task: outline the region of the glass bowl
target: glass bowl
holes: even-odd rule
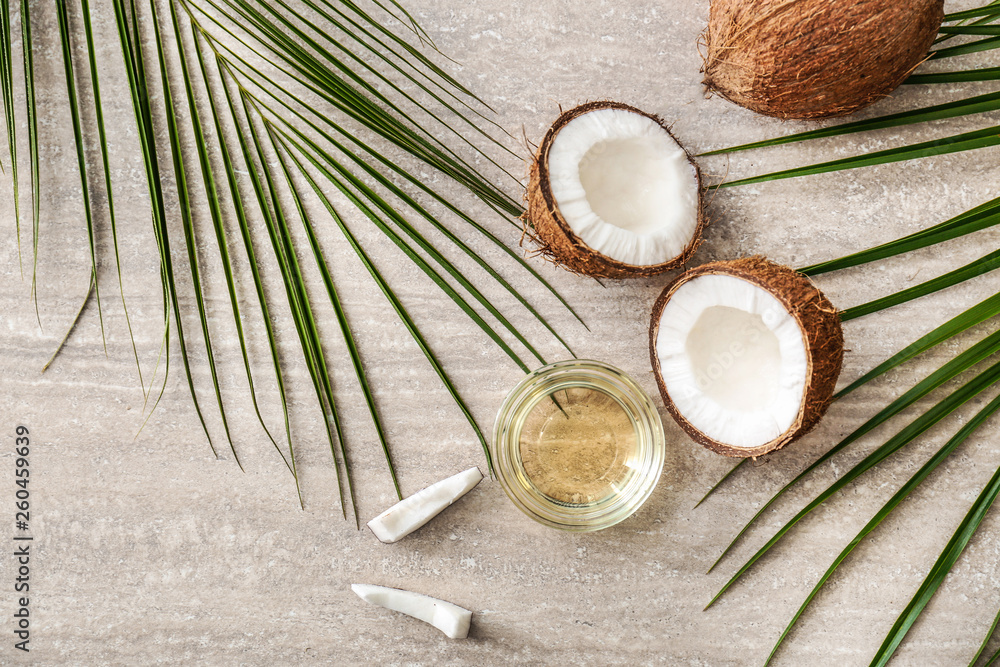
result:
[[[493,440],[495,466],[504,491],[519,509],[536,521],[555,528],[579,532],[600,530],[618,523],[634,513],[651,494],[661,474],[665,456],[664,432],[658,411],[647,393],[620,369],[593,360],[572,360],[553,363],[528,374],[507,396],[498,413]]]

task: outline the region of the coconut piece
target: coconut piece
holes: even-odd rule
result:
[[[469,469],[440,481],[406,498],[383,512],[367,524],[378,539],[384,543],[393,543],[421,527],[477,485],[484,478],[477,466]]]
[[[806,276],[758,256],[707,264],[684,273],[667,286],[654,305],[650,329],[650,353],[654,374],[665,405],[678,424],[697,442],[718,453],[734,457],[756,457],[782,447],[808,432],[817,424],[831,402],[843,357],[843,336],[837,310]]]
[[[708,26],[702,38],[708,49],[703,68],[707,88],[741,106],[766,115],[789,119],[821,118],[848,114],[883,98],[903,82],[917,65],[924,61],[944,18],[943,0],[853,0],[845,3],[826,0],[805,0],[762,2],[758,0],[711,0]]]
[[[584,104],[562,114],[547,132],[532,163],[527,194],[526,231],[539,246],[540,253],[576,273],[613,278],[659,274],[683,264],[697,248],[704,223],[700,171],[660,118],[624,104],[605,101]]]
[[[395,611],[403,613],[430,624],[452,639],[460,639],[468,637],[473,612],[449,602],[406,590],[367,584],[352,584],[351,588],[360,598],[370,603]]]

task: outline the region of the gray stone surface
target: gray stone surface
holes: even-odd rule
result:
[[[208,303],[232,437],[246,471],[236,466],[211,401],[204,351],[193,350],[195,377],[219,458],[212,454],[192,406],[173,338],[170,377],[154,411],[163,365],[146,403],[135,370],[103,213],[100,232],[103,327],[92,302],[53,368],[39,374],[87,291],[89,257],[54,12],[37,2],[38,78],[43,164],[37,318],[32,304],[26,184],[22,177],[21,277],[10,182],[0,184],[0,443],[0,502],[10,537],[14,518],[14,428],[21,423],[31,430],[31,654],[14,651],[14,558],[0,558],[0,664],[640,664],[761,665],[785,624],[830,561],[900,485],[975,411],[965,408],[818,509],[708,612],[701,609],[744,559],[805,502],[943,394],[938,392],[857,443],[778,503],[714,573],[704,573],[739,528],[781,485],[914,382],[995,326],[990,322],[837,402],[820,428],[796,445],[739,474],[696,511],[693,505],[732,463],[691,443],[663,412],[668,441],[666,470],[652,499],[630,520],[596,535],[569,535],[545,528],[520,515],[491,480],[406,541],[385,546],[341,516],[331,455],[284,308],[275,313],[288,370],[294,440],[305,510],[299,508],[292,478],[255,420],[202,191],[194,188]],[[532,2],[413,0],[407,3],[441,48],[462,65],[449,67],[497,110],[497,122],[515,136],[537,142],[560,109],[599,97],[621,100],[663,116],[693,152],[795,131],[806,125],[768,120],[702,94],[697,45],[708,1]],[[842,255],[934,224],[995,196],[999,151],[994,149],[719,192],[708,208],[713,222],[694,262],[759,253],[795,267]],[[776,662],[785,665],[865,665],[1000,460],[996,425],[992,422],[971,438],[853,554],[804,616]],[[485,460],[464,418],[331,223],[321,233],[383,415],[404,494]],[[158,273],[138,146],[124,84],[108,3],[93,3],[102,64],[125,293],[144,379],[149,383],[163,338]],[[655,393],[646,353],[648,309],[668,277],[600,285],[532,260],[588,322],[588,332],[526,273],[453,218],[444,218],[547,316],[579,355],[615,363]],[[521,372],[383,237],[335,197],[421,327],[484,430]],[[1000,605],[996,514],[992,513],[903,645],[894,665],[965,665]],[[930,329],[994,291],[992,274],[953,289],[845,325],[849,350],[842,378],[847,382]],[[395,494],[328,304],[319,317],[345,426],[362,524],[393,502]],[[838,307],[854,305],[955,268],[997,246],[998,232],[986,231],[930,249],[817,280]],[[739,177],[996,124],[991,115],[700,161],[711,178]],[[348,589],[353,581],[395,586],[439,596],[476,611],[471,639],[450,641],[426,625],[362,603]],[[247,330],[264,418],[275,434],[281,433],[281,415],[260,318],[248,316]],[[566,351],[467,259],[450,254],[552,361]],[[905,88],[862,115],[891,112],[992,90],[989,84]],[[519,233],[455,186],[426,175],[513,248]],[[245,259],[237,258],[240,298],[253,302]],[[283,296],[270,258],[262,261],[276,303]],[[198,327],[189,288],[184,290],[185,327]],[[962,58],[962,67],[996,62],[990,53]],[[524,162],[497,152],[505,167],[520,176]],[[321,298],[320,277],[310,268],[309,287]],[[317,200],[309,209],[326,221]]]

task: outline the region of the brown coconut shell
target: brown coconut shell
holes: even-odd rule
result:
[[[543,138],[531,165],[526,197],[527,206],[523,219],[526,234],[538,247],[538,253],[575,273],[597,277],[620,278],[657,275],[683,265],[695,251],[700,243],[705,222],[703,193],[700,170],[688,153],[688,160],[694,168],[699,195],[698,222],[689,244],[679,255],[657,265],[632,265],[606,256],[589,246],[573,232],[556,205],[549,180],[548,156],[558,132],[571,121],[586,113],[603,109],[619,109],[642,115],[653,120],[676,141],[666,124],[659,117],[625,104],[611,101],[599,101],[584,104],[562,113]]]
[[[759,256],[755,256],[736,260],[713,262],[685,272],[670,283],[655,302],[650,327],[650,356],[655,378],[666,408],[682,429],[695,441],[713,451],[731,457],[756,457],[781,448],[805,434],[817,425],[831,403],[843,360],[844,342],[838,311],[814,284],[804,275]],[[764,289],[777,299],[794,318],[802,331],[807,357],[807,373],[803,396],[797,416],[790,428],[774,440],[754,448],[737,448],[710,438],[690,423],[674,404],[663,380],[656,345],[661,316],[668,301],[681,286],[697,277],[711,274],[732,276],[752,283]]]
[[[788,119],[822,118],[849,114],[887,96],[906,79],[915,67],[924,61],[944,18],[943,0],[768,0],[711,0],[708,27],[703,37],[708,52],[703,68],[707,88],[741,106],[765,115]]]

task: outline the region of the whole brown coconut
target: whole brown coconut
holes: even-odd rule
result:
[[[526,235],[539,246],[539,253],[574,273],[599,277],[619,278],[656,275],[681,266],[697,249],[705,222],[700,170],[660,118],[619,102],[601,101],[583,104],[561,114],[543,138],[531,165],[524,218]],[[565,181],[574,181],[578,191],[574,195],[576,214],[584,201],[585,214],[595,213],[586,224],[591,238],[574,228],[580,215],[570,215],[571,205],[562,208],[558,188],[566,189]],[[562,176],[554,176],[551,163],[555,158],[559,143],[582,144],[572,165],[563,160]],[[683,211],[670,220],[655,219],[679,202]],[[616,254],[608,237],[620,237]],[[658,236],[672,235],[672,239],[659,245]],[[592,234],[599,226],[606,234]],[[565,139],[572,131],[574,139]]]
[[[756,457],[781,448],[813,429],[830,405],[842,363],[844,343],[838,311],[805,275],[758,256],[736,260],[709,263],[683,273],[666,287],[654,305],[650,327],[650,353],[653,370],[663,401],[673,418],[696,442],[720,454],[733,457]]]
[[[708,28],[703,36],[708,52],[703,68],[706,87],[735,103],[764,115],[788,119],[822,118],[849,114],[887,96],[925,59],[944,17],[943,0],[711,0]]]

